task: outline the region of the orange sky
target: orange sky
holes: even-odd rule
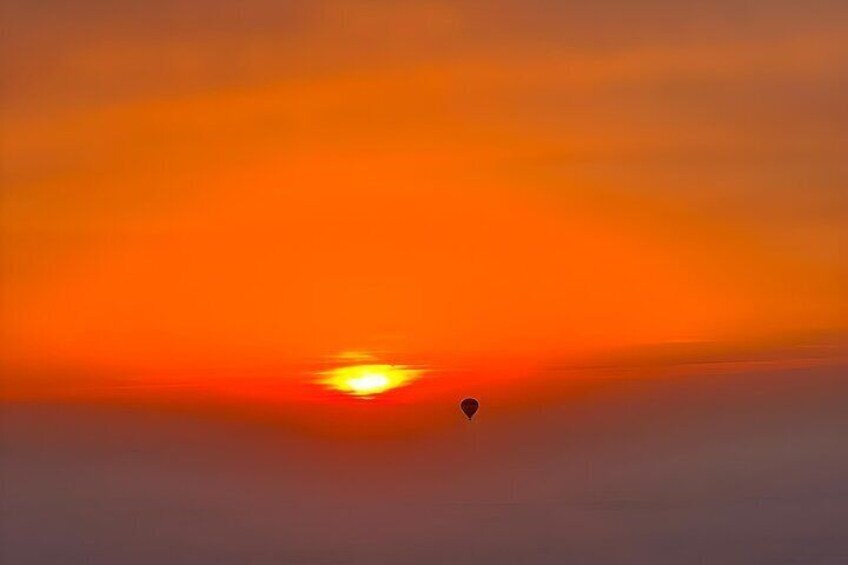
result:
[[[688,342],[730,344],[786,341],[846,330],[845,227],[848,223],[845,96],[848,11],[839,2],[822,2],[816,19],[794,2],[770,2],[766,10],[727,0],[704,12],[669,1],[656,1],[661,23],[628,2],[615,2],[617,18],[590,6],[556,9],[543,2],[499,2],[485,10],[474,2],[248,2],[236,8],[228,3],[147,2],[120,8],[90,0],[71,7],[8,1],[4,29],[2,165],[2,360],[13,383],[122,375],[135,379],[277,377],[290,380],[346,350],[377,352],[385,362],[418,364],[447,379],[453,371],[535,367],[622,350]]]

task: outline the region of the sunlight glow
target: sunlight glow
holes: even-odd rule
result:
[[[364,364],[341,367],[320,373],[323,378],[319,382],[329,389],[364,398],[368,398],[386,391],[408,385],[421,376],[422,371],[404,366],[381,364]]]

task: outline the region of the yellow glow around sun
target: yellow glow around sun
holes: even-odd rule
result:
[[[363,364],[337,368],[321,373],[324,378],[319,382],[328,388],[354,396],[367,397],[382,393],[388,390],[405,386],[419,377],[422,371],[403,366],[383,364]]]

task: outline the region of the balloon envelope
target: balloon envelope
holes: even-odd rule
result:
[[[466,398],[461,401],[460,406],[461,410],[470,421],[471,419],[477,411],[479,407],[479,402],[474,398]]]

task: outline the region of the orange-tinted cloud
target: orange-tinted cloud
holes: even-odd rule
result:
[[[260,1],[241,19],[206,13],[197,25],[190,5],[128,14],[104,15],[97,2],[68,24],[22,4],[15,8],[19,23],[7,42],[32,54],[9,65],[4,105],[10,118],[3,132],[3,358],[16,368],[141,375],[275,373],[349,350],[380,350],[397,360],[448,368],[463,364],[533,363],[627,347],[685,341],[748,342],[812,332],[845,330],[845,272],[841,257],[846,220],[843,111],[837,102],[844,89],[845,8],[828,5],[832,18],[807,19],[782,2],[748,31],[660,3],[670,18],[693,32],[682,35],[645,17],[613,34],[596,11],[551,12],[548,24],[507,1],[488,18],[469,3],[303,3],[285,11]]]

